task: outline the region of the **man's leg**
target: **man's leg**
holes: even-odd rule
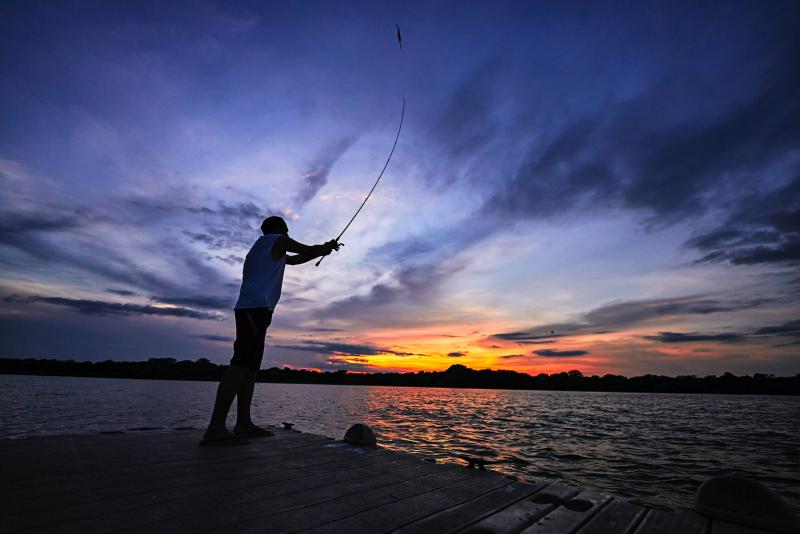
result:
[[[272,435],[270,432],[257,426],[251,419],[251,407],[255,384],[263,356],[265,340],[267,329],[271,322],[272,313],[266,309],[251,312],[249,318],[253,320],[253,325],[257,332],[258,345],[253,352],[252,365],[245,374],[237,394],[237,419],[234,430],[235,433],[255,437]]]
[[[251,416],[251,406],[257,374],[256,370],[247,369],[237,392],[237,418],[235,426],[235,431],[248,431],[257,427],[253,422]]]
[[[231,436],[231,433],[226,428],[226,421],[233,399],[240,390],[246,377],[251,371],[245,367],[234,365],[230,365],[225,372],[218,387],[214,406],[210,423],[203,439],[213,440]]]

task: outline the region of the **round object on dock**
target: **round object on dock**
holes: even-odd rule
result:
[[[376,435],[372,429],[367,425],[358,422],[350,427],[345,434],[343,441],[351,444],[363,446],[377,446],[377,440]]]
[[[739,476],[718,476],[705,481],[699,488],[695,498],[695,507],[698,512],[713,518],[734,523],[777,532],[794,533],[800,532],[800,520],[787,503],[771,490],[761,483]]]

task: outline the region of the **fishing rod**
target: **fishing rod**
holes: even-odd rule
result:
[[[405,94],[403,94],[402,101],[401,116],[395,139],[386,161],[374,184],[359,207],[341,232],[334,241],[338,243],[341,238],[353,222],[365,205],[371,196],[381,179],[391,160],[399,139],[403,124],[406,103]],[[399,25],[396,25],[397,29],[397,38],[400,48],[402,48],[402,40]],[[322,256],[315,265],[318,267],[326,256]]]

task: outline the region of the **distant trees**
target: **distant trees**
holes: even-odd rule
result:
[[[790,377],[778,377],[767,374],[737,376],[727,372],[720,376],[706,376],[684,375],[673,377],[649,374],[631,378],[613,374],[585,376],[579,370],[550,374],[531,375],[508,370],[475,370],[457,363],[444,371],[424,371],[404,373],[350,373],[343,370],[326,372],[274,367],[259,372],[259,380],[264,382],[357,385],[511,389],[679,393],[770,394],[800,395],[800,374]],[[170,358],[152,358],[141,362],[120,362],[109,360],[98,362],[76,362],[72,360],[37,359],[0,359],[0,373],[151,379],[218,380],[225,368],[204,358],[193,361]]]

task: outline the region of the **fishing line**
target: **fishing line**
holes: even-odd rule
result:
[[[375,182],[363,201],[342,231],[335,240],[337,243],[353,222],[365,205],[371,196],[381,179],[391,160],[399,139],[403,124],[406,100],[403,91],[401,114],[400,120],[395,139],[386,161]],[[402,40],[399,25],[397,25],[397,38],[399,46],[402,50]],[[322,256],[314,266],[319,266],[326,256]]]

